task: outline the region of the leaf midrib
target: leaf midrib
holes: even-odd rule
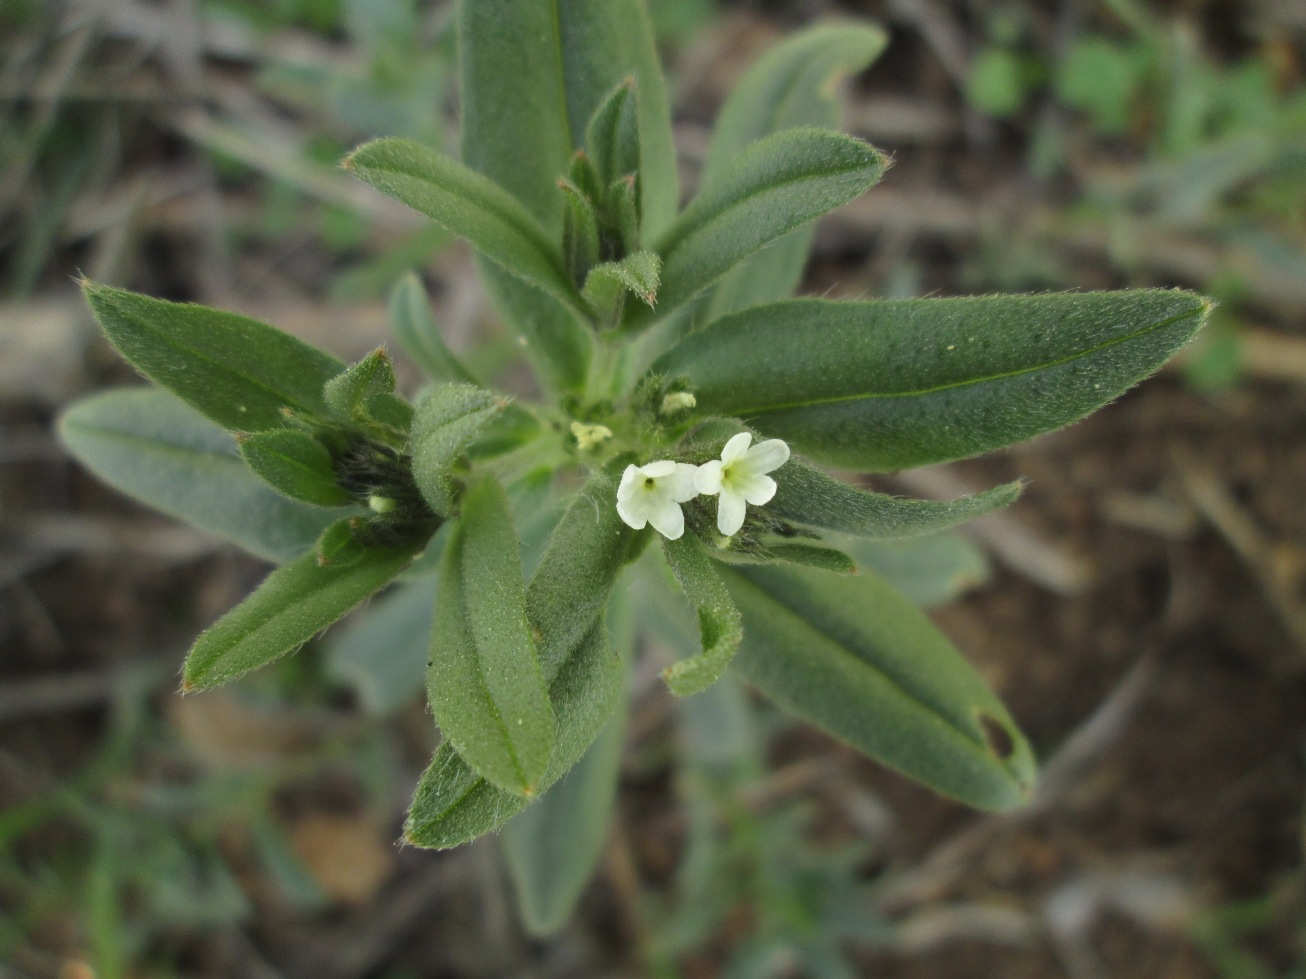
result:
[[[1187,318],[1200,315],[1201,309],[1177,314],[1167,319],[1062,358],[1006,372],[908,391],[865,392],[755,407],[730,406],[730,410],[742,416],[753,417],[767,413],[865,400],[922,397],[950,390],[1009,379],[1067,364],[1117,345],[1165,328]]]

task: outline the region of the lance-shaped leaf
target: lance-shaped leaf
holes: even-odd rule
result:
[[[497,787],[530,798],[550,759],[554,737],[554,720],[526,616],[519,545],[506,495],[492,475],[471,484],[462,498],[462,518],[447,544],[440,580],[441,598],[435,610],[427,685],[431,706],[442,732],[465,760]]]
[[[415,413],[411,439],[414,480],[431,509],[440,516],[451,516],[455,509],[455,475],[459,459],[491,421],[507,404],[507,400],[471,384],[446,384],[432,390],[418,405]]]
[[[541,673],[548,686],[556,723],[554,754],[537,790],[542,792],[557,781],[579,760],[610,717],[620,698],[624,675],[620,658],[613,652],[602,614],[621,568],[634,559],[648,538],[647,532],[634,532],[618,519],[615,504],[618,469],[597,473],[569,506],[555,530],[527,590],[527,616],[536,634]],[[499,827],[524,807],[527,801],[485,782],[447,743],[440,746],[419,783],[405,826],[405,839],[417,845],[436,848],[453,847]]]
[[[544,229],[518,200],[491,180],[451,158],[407,139],[385,138],[362,145],[343,161],[345,168],[380,191],[417,210],[467,240],[492,262],[569,304],[578,304],[576,291],[564,269],[560,253]]]
[[[788,37],[756,61],[736,85],[719,113],[701,183],[706,187],[726,172],[731,162],[752,142],[785,129],[807,126],[834,128],[839,125],[839,81],[864,69],[877,58],[887,42],[887,34],[874,24],[848,22],[821,23]],[[798,228],[727,274],[713,289],[704,323],[751,305],[787,297],[799,286],[815,230],[810,226]]]
[[[745,637],[735,666],[750,683],[782,706],[878,760],[948,796],[981,808],[1005,809],[1027,800],[1036,772],[1031,748],[999,700],[927,617],[875,575],[840,576],[814,570],[773,566],[720,571],[743,615]]]
[[[112,487],[154,508],[237,545],[256,556],[272,562],[282,562],[304,553],[339,513],[295,502],[271,489],[244,465],[231,435],[167,391],[150,387],[103,392],[72,405],[59,420],[60,440],[79,461]]]
[[[322,399],[323,384],[346,367],[339,360],[259,321],[225,311],[189,304],[173,303],[85,281],[82,289],[109,342],[141,373],[178,396],[227,430],[250,432],[283,427],[283,406],[315,417],[328,414]]]
[[[638,113],[634,91],[634,79],[631,75],[618,84],[599,105],[586,127],[585,144],[601,182],[607,185],[617,178],[639,173],[640,157]]]
[[[1017,481],[953,501],[940,501],[909,499],[860,490],[833,479],[818,470],[792,459],[773,474],[778,490],[766,507],[766,513],[791,522],[853,535],[882,539],[901,538],[933,533],[951,527],[1010,504],[1018,498],[1023,484]]]
[[[598,263],[600,254],[600,239],[598,219],[592,198],[571,181],[560,180],[558,186],[564,198],[563,229],[563,247],[564,261],[573,281],[578,284],[583,284],[589,269]]]
[[[628,255],[620,261],[604,263],[590,269],[584,285],[583,295],[594,311],[596,321],[602,328],[615,326],[625,305],[627,293],[632,293],[647,306],[655,307],[659,285],[661,264],[657,255],[645,250]]]
[[[793,229],[849,201],[879,181],[887,166],[887,159],[870,145],[840,133],[816,129],[791,129],[753,143],[715,183],[703,189],[654,249],[663,259],[659,316],[674,311],[752,254]],[[640,310],[629,317],[632,326],[646,324],[652,317]]]
[[[678,661],[663,672],[663,677],[673,695],[683,696],[701,692],[718,680],[736,654],[743,635],[741,616],[710,560],[694,536],[686,535],[676,540],[663,540],[663,549],[672,571],[685,594],[695,606],[698,618],[702,651],[696,656]]]
[[[280,429],[236,435],[240,453],[248,467],[271,487],[291,499],[322,507],[342,506],[354,502],[350,494],[339,486],[334,472],[330,453],[321,443],[306,433],[289,429]]]
[[[425,546],[425,540],[394,548],[371,550],[353,563],[321,565],[313,551],[273,571],[248,598],[200,635],[183,665],[183,691],[205,689],[225,683],[299,648],[363,601],[390,583]]]
[[[430,300],[417,275],[410,271],[394,286],[389,299],[389,320],[400,347],[435,381],[477,383],[475,379],[445,344],[431,310]]]
[[[555,933],[568,922],[605,848],[615,800],[625,729],[625,709],[619,709],[574,768],[539,800],[506,824],[501,837],[508,869],[514,884],[523,923],[531,935],[546,936]]]
[[[395,375],[388,354],[383,347],[377,349],[327,382],[323,390],[323,399],[337,420],[360,427],[401,446],[412,422],[412,407],[395,395]]]
[[[1211,305],[1207,299],[1182,291],[1138,290],[1104,293],[860,302],[796,300],[750,308],[684,338],[653,365],[656,372],[689,384],[701,411],[742,418],[761,433],[786,440],[796,452],[823,463],[863,471],[892,470],[970,456],[1014,443],[1083,418],[1156,370],[1199,329]]]

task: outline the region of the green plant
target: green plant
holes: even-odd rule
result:
[[[832,81],[871,62],[885,42],[878,28],[854,24],[819,25],[783,43],[748,74],[723,110],[699,192],[681,211],[667,104],[645,12],[638,0],[466,1],[460,10],[462,163],[406,139],[381,139],[358,148],[343,164],[354,175],[422,212],[477,247],[486,284],[523,344],[547,397],[529,405],[489,390],[443,345],[415,279],[400,284],[394,298],[396,335],[436,383],[411,405],[400,397],[384,350],[349,366],[258,321],[85,283],[86,296],[110,342],[157,387],[101,394],[69,409],[60,426],[69,449],[113,486],[280,563],[261,586],[198,639],[182,672],[186,692],[223,684],[292,651],[394,580],[435,597],[426,685],[443,740],[416,789],[404,836],[417,846],[452,847],[505,825],[510,862],[534,928],[560,925],[596,859],[615,781],[636,596],[615,583],[656,538],[670,575],[695,607],[702,650],[665,671],[673,694],[706,690],[731,664],[758,690],[802,718],[942,793],[983,808],[1018,806],[1034,783],[1034,755],[1009,713],[922,612],[834,544],[845,537],[890,538],[930,533],[1012,502],[1018,483],[952,502],[911,501],[852,488],[802,460],[870,473],[975,455],[1078,420],[1156,369],[1199,328],[1210,304],[1187,292],[1159,291],[846,303],[786,298],[800,281],[813,219],[869,189],[889,163],[875,148],[828,128],[837,118]]]

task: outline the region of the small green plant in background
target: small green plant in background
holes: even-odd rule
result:
[[[345,169],[474,245],[486,287],[523,346],[544,395],[532,402],[492,390],[445,347],[416,278],[400,283],[392,300],[396,337],[433,382],[411,405],[400,395],[383,349],[350,366],[265,324],[215,309],[170,303],[87,281],[84,293],[108,339],[155,386],[100,394],[70,408],[60,423],[65,444],[90,468],[119,489],[280,564],[255,592],[198,638],[183,667],[183,690],[198,692],[232,680],[290,653],[394,581],[371,636],[426,634],[427,662],[387,657],[358,622],[331,655],[337,671],[356,675],[365,700],[391,704],[422,671],[442,740],[414,794],[403,836],[419,847],[453,847],[500,828],[528,926],[543,933],[564,924],[599,855],[618,773],[627,673],[641,626],[668,587],[684,592],[698,647],[663,672],[671,693],[696,698],[730,670],[788,711],[944,794],[984,809],[1019,806],[1034,785],[1034,754],[1012,718],[971,667],[919,609],[849,551],[849,539],[907,538],[946,528],[1014,501],[1018,483],[947,503],[902,499],[851,487],[818,466],[868,474],[974,456],[1079,420],[1154,371],[1199,329],[1210,303],[1179,290],[856,302],[788,298],[800,282],[814,219],[873,187],[889,163],[875,148],[839,132],[832,82],[871,63],[885,42],[878,27],[848,23],[818,25],[780,44],[748,74],[723,108],[699,190],[682,210],[665,92],[646,13],[638,0],[465,1],[459,13],[462,162],[408,139],[380,138],[347,156]]]

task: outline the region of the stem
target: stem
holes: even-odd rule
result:
[[[614,376],[621,349],[619,344],[612,342],[615,338],[604,332],[596,333],[585,389],[586,400],[591,403],[611,398],[614,385]]]

